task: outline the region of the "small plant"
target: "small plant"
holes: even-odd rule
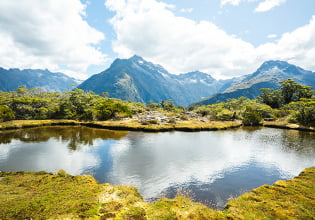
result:
[[[158,120],[154,119],[153,119],[148,122],[151,124],[158,124]]]
[[[176,123],[176,119],[169,119],[168,123],[175,124]]]
[[[67,174],[65,170],[61,169],[57,172],[57,175],[61,177],[66,177],[71,175]]]
[[[187,115],[182,115],[181,114],[180,119],[184,121],[189,119]]]

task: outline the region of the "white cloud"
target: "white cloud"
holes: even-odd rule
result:
[[[285,0],[264,0],[263,2],[259,3],[259,4],[255,10],[257,12],[265,12],[270,10],[275,7],[285,3],[287,1]]]
[[[162,65],[172,73],[179,73],[197,70],[197,69],[211,74],[216,77],[224,78],[246,74],[250,73],[257,69],[261,63],[269,59],[278,59],[291,61],[305,68],[315,69],[314,63],[315,57],[314,51],[315,47],[314,33],[315,29],[314,17],[309,24],[290,33],[284,34],[276,43],[269,43],[255,47],[251,44],[232,35],[229,35],[224,31],[212,23],[206,21],[196,22],[187,18],[175,16],[167,7],[164,3],[153,0],[131,0],[127,1],[107,0],[106,6],[115,12],[115,16],[112,18],[111,22],[116,33],[117,38],[113,43],[113,50],[122,58],[127,58],[135,54],[140,55],[149,60]]]
[[[191,13],[193,10],[193,8],[183,8],[179,11],[181,12],[186,13]]]
[[[107,57],[97,48],[97,44],[105,38],[104,34],[91,27],[84,19],[85,13],[85,6],[78,0],[69,0],[65,1],[61,0],[33,0],[23,1],[1,0],[0,5],[0,66],[7,68],[13,67],[22,68],[47,68],[53,71],[57,71],[65,67],[74,71],[84,72],[90,64],[102,64]]]
[[[266,36],[268,37],[267,38],[273,39],[271,38],[276,38],[278,36],[275,34],[270,34]]]
[[[255,12],[265,12],[270,10],[275,7],[285,3],[287,1],[285,0],[263,0],[263,1],[259,3],[257,7],[255,8]],[[238,6],[241,2],[255,2],[259,0],[221,0],[221,6],[224,6],[229,4],[234,6]]]
[[[228,4],[235,6],[237,6],[242,2],[253,2],[258,0],[221,0],[221,6],[224,6]]]
[[[270,43],[262,45],[257,48],[257,56],[261,56],[267,59],[275,59],[286,60],[294,64],[310,70],[315,70],[315,62],[314,64],[315,56],[315,14],[308,24],[297,29],[292,32],[287,33],[283,34],[279,40],[275,43]]]
[[[239,5],[242,0],[221,0],[221,6],[223,6],[228,4],[235,5],[233,6]]]
[[[253,46],[250,44],[227,34],[212,23],[204,21],[197,23],[191,20],[181,17],[176,17],[171,11],[167,9],[163,3],[152,0],[148,0],[144,1],[140,0],[124,1],[124,4],[113,0],[108,0],[105,5],[117,13],[111,21],[116,32],[117,38],[113,45],[113,50],[118,53],[119,57],[126,58],[134,54],[138,54],[148,59],[161,64],[171,72],[179,73],[197,69],[213,73],[219,73],[224,72],[228,74],[238,73],[242,73],[249,63],[253,62],[252,57]]]

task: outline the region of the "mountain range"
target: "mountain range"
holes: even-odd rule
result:
[[[86,91],[92,91],[98,94],[105,92],[111,97],[136,102],[147,103],[151,101],[158,103],[164,100],[172,99],[176,105],[188,106],[193,103],[198,105],[215,103],[220,101],[224,101],[229,98],[236,98],[243,96],[252,99],[258,96],[261,88],[273,88],[277,89],[281,86],[278,82],[290,78],[301,84],[311,86],[315,89],[315,72],[308,71],[284,61],[266,61],[252,74],[225,80],[216,80],[211,75],[197,71],[175,75],[170,73],[160,65],[149,62],[136,55],[128,59],[116,59],[109,68],[102,72],[94,75],[78,85],[78,81],[61,73],[53,73],[47,70],[27,70],[12,69],[6,70],[0,67],[0,90],[7,91],[16,90],[19,86],[24,85],[28,88],[40,87],[47,91],[66,91],[72,89],[71,84]]]
[[[12,69],[5,69],[0,67],[0,90],[5,91],[15,91],[18,87],[22,86],[26,86],[28,88],[41,88],[46,91],[67,91],[72,89],[71,85],[77,86],[81,82],[62,73],[54,73],[47,70],[35,69],[27,69],[21,70],[16,68]]]
[[[315,72],[305,70],[297,66],[288,63],[284,61],[266,61],[253,73],[246,76],[241,80],[228,88],[224,91],[219,93],[214,94],[211,96],[194,103],[194,104],[199,105],[203,105],[212,104],[221,101],[225,101],[230,98],[237,98],[243,96],[252,99],[256,98],[260,93],[260,88],[270,88],[279,89],[280,85],[279,81],[285,80],[289,78],[299,83],[304,85],[311,86],[315,89]]]
[[[152,101],[158,103],[164,100],[173,99],[175,104],[186,106],[197,100],[211,95],[219,91],[224,83],[220,83],[208,74],[200,72],[193,72],[177,75],[171,74],[161,66],[147,61],[140,57],[135,55],[129,59],[116,59],[108,69],[98,74],[94,75],[77,87],[86,91],[92,91],[98,94],[104,92],[108,92],[110,97],[118,98],[135,102],[147,103],[148,101]]]

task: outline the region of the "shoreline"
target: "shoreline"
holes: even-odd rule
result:
[[[7,219],[17,218],[22,219],[40,219],[58,219],[62,218],[73,219],[87,218],[92,219],[271,219],[313,219],[315,215],[314,209],[315,205],[315,167],[305,168],[298,176],[291,179],[277,181],[272,185],[263,185],[227,202],[224,210],[216,210],[182,196],[178,196],[172,199],[162,198],[155,202],[145,202],[135,187],[127,186],[113,186],[107,183],[99,184],[91,175],[73,176],[61,170],[54,174],[42,171],[36,172],[0,172],[0,219]]]
[[[85,122],[73,120],[12,120],[14,121],[0,122],[0,131],[9,130],[13,130],[27,128],[31,128],[45,126],[67,126],[71,125],[75,126],[77,125],[95,128],[113,130],[130,131],[153,132],[159,132],[180,131],[189,132],[210,131],[214,131],[231,129],[243,127],[241,121],[218,121],[202,122],[194,120],[184,121],[179,121],[175,123],[169,124],[154,124],[144,125],[133,120],[105,121],[101,121]],[[306,127],[300,126],[296,124],[291,124],[283,122],[279,122],[265,122],[260,126],[266,127],[282,129],[286,129],[311,132],[315,132],[315,128],[310,127]]]

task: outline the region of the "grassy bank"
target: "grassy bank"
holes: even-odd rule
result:
[[[222,211],[212,210],[201,204],[193,202],[189,198],[179,197],[172,199],[163,198],[154,203],[148,203],[144,202],[141,196],[134,187],[124,186],[112,186],[108,184],[99,184],[90,176],[71,176],[60,170],[57,174],[51,174],[43,172],[0,172],[0,219],[48,219],[64,218],[73,219],[85,218],[94,219],[315,219],[315,167],[306,169],[297,177],[293,179],[285,181],[278,181],[272,186],[263,186],[232,200],[227,204],[226,209]]]
[[[315,131],[315,127],[308,127],[296,124],[290,123],[289,123],[285,120],[278,120],[274,121],[265,121],[262,126],[274,128],[287,129],[297,130],[304,131]]]
[[[139,123],[138,121],[129,119],[131,120],[103,121],[83,122],[72,120],[16,120],[5,122],[0,123],[0,130],[7,130],[24,128],[44,126],[55,125],[81,125],[91,127],[109,129],[115,130],[138,131],[158,132],[167,131],[175,131],[173,130],[182,131],[199,131],[220,130],[239,127],[241,126],[241,122],[237,121],[228,121],[224,122],[220,121],[212,121],[208,123],[195,120],[183,121],[177,121],[174,123],[156,124],[152,123],[146,124]]]

